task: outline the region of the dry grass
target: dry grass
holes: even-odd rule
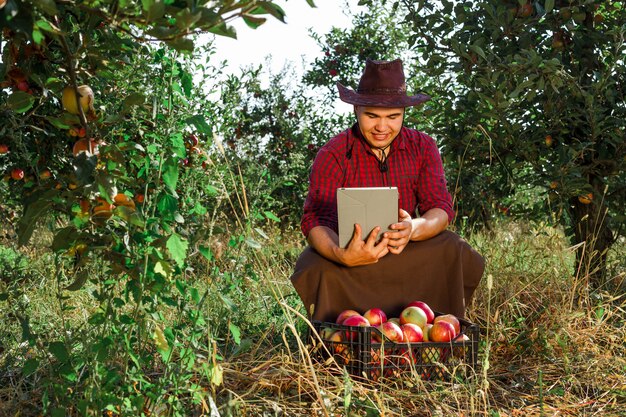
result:
[[[416,378],[368,383],[351,378],[335,363],[318,363],[311,360],[304,338],[308,326],[288,278],[302,243],[291,235],[276,237],[252,258],[259,275],[259,282],[245,281],[247,301],[237,314],[249,316],[251,312],[279,311],[273,318],[257,313],[250,328],[260,328],[259,333],[246,334],[254,343],[241,353],[234,353],[232,342],[222,347],[223,384],[212,389],[221,416],[553,416],[626,416],[626,299],[605,293],[589,295],[584,276],[573,276],[575,254],[559,231],[538,225],[504,224],[493,234],[477,233],[469,240],[489,260],[486,273],[467,317],[481,326],[481,351],[478,368],[464,383],[424,382]],[[41,393],[36,386],[24,384],[18,374],[3,372],[4,386],[0,387],[0,416],[13,416],[24,410],[9,409],[6,404],[29,404],[37,401]],[[611,253],[611,273],[616,281],[624,280],[626,255],[622,244]],[[45,284],[31,288],[30,297],[39,301],[44,308],[34,312],[40,320],[55,309],[51,300],[45,298]],[[89,300],[76,297],[73,303],[77,308],[72,314],[79,316],[89,310]]]
[[[475,416],[626,416],[626,300],[607,294],[587,294],[585,277],[571,276],[575,254],[558,231],[541,227],[534,230],[512,224],[492,235],[475,235],[471,242],[488,258],[489,266],[470,313],[470,319],[481,325],[483,346],[480,357],[480,366],[466,383],[422,382],[418,379],[373,383],[361,382],[347,376],[339,365],[312,363],[300,335],[304,320],[301,315],[283,302],[284,294],[291,291],[287,282],[289,270],[280,271],[280,278],[268,273],[264,278],[285,310],[286,323],[277,335],[265,335],[264,341],[283,339],[283,344],[262,343],[245,354],[226,361],[224,385],[218,391],[218,404],[225,415],[294,415]],[[618,262],[615,274],[623,274],[624,264]]]

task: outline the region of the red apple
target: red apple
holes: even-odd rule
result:
[[[432,323],[434,319],[434,313],[433,311],[425,302],[421,301],[414,301],[410,303],[409,302],[408,306],[414,306],[420,308],[426,313],[427,319],[427,323]]]
[[[0,154],[5,154],[9,152],[9,149],[7,145],[5,144],[0,144]]]
[[[452,324],[453,327],[455,331],[455,336],[460,333],[460,323],[457,317],[451,314],[445,314],[435,318],[433,324],[438,322],[439,321],[445,321],[451,324]]]
[[[417,325],[422,328],[427,324],[427,317],[425,312],[420,308],[412,306],[408,306],[402,311],[400,315],[400,324],[412,323]]]
[[[345,343],[344,344],[344,339],[342,333],[342,331],[336,331],[330,336],[328,340],[330,341],[332,346],[335,353],[339,354],[343,353],[346,349],[347,347]]]
[[[417,325],[412,323],[407,323],[400,326],[403,333],[403,343],[418,343],[423,341],[423,332],[421,328]]]
[[[50,171],[51,170],[45,169],[39,173],[39,177],[41,180],[45,180],[50,178],[52,175]]]
[[[452,324],[446,321],[441,320],[435,322],[431,328],[429,336],[431,341],[436,342],[450,342],[455,336],[455,330]]]
[[[343,321],[342,325],[347,326],[365,327],[369,327],[370,323],[363,316],[359,315],[354,315],[349,317]],[[345,336],[346,340],[352,341],[356,340],[358,336],[358,332],[354,331],[346,331]]]
[[[366,311],[362,316],[367,319],[371,326],[377,326],[387,321],[386,314],[381,309],[377,308],[373,308]]]
[[[359,313],[357,311],[353,310],[343,310],[338,316],[336,320],[337,325],[338,324],[342,324],[344,320],[351,316],[355,315],[359,315]]]
[[[14,168],[11,172],[11,178],[17,181],[20,180],[22,180],[24,177],[24,172],[22,169],[18,168]]]
[[[404,337],[401,327],[396,324],[392,322],[387,321],[387,322],[381,324],[378,328],[390,341],[395,342],[402,342]]]

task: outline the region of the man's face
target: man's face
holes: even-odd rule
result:
[[[355,106],[355,111],[361,131],[366,141],[371,147],[384,148],[391,143],[394,138],[398,135],[403,123],[404,108],[394,108]]]

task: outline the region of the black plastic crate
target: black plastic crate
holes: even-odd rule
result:
[[[346,326],[328,322],[313,321],[313,326],[323,339],[322,330],[328,329],[328,334],[340,331],[344,336],[342,341],[323,340],[322,345],[317,337],[310,335],[314,356],[324,360],[332,356],[336,362],[353,376],[375,381],[382,377],[389,378],[403,378],[416,376],[424,380],[448,380],[451,376],[464,374],[469,368],[476,369],[478,360],[479,326],[463,319],[459,319],[461,326],[460,334],[468,335],[468,341],[404,343],[396,343],[385,339],[377,328]],[[374,335],[378,335],[379,342],[374,339]],[[437,317],[443,313],[435,313]]]

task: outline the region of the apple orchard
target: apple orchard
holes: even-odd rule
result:
[[[552,0],[403,1],[360,0],[363,12],[352,14],[353,26],[314,36],[321,48],[300,80],[286,70],[270,76],[269,86],[263,85],[260,68],[248,68],[235,77],[223,74],[214,48],[202,35],[237,36],[230,23],[237,18],[259,32],[267,19],[285,20],[285,11],[273,1],[122,1],[0,0],[0,215],[3,219],[0,270],[0,385],[14,387],[8,392],[0,390],[0,408],[26,400],[34,415],[184,415],[209,409],[209,399],[218,398],[222,410],[258,410],[262,401],[233,406],[244,389],[225,385],[225,376],[238,375],[240,384],[249,370],[225,370],[225,361],[265,349],[273,353],[295,329],[305,332],[305,324],[293,325],[293,312],[303,310],[294,293],[266,284],[286,277],[304,241],[296,230],[307,188],[308,169],[320,146],[332,135],[352,123],[352,115],[335,113],[336,81],[353,87],[365,60],[403,57],[411,91],[426,91],[434,100],[406,114],[406,122],[438,139],[457,216],[453,227],[462,234],[496,233],[503,221],[533,222],[562,230],[578,258],[568,274],[585,277],[584,292],[620,294],[620,284],[607,269],[608,253],[623,244],[626,207],[626,145],[625,54],[626,7],[622,1]],[[384,375],[385,349],[367,351],[369,377],[397,377],[393,370],[424,365],[425,380],[442,378],[432,365],[468,355],[463,323],[416,302],[394,321],[381,311],[353,312],[333,325],[370,326],[374,343],[420,344],[418,348],[395,347],[390,375]],[[355,331],[319,329],[338,361],[353,363]],[[344,383],[337,404],[358,403]],[[260,391],[284,396],[278,385],[268,384]],[[327,401],[319,390],[310,394],[323,410]],[[359,399],[361,410],[371,410],[369,394]],[[457,342],[458,351],[435,344]],[[284,376],[278,372],[267,377],[272,383]],[[295,0],[313,6],[313,0]]]

